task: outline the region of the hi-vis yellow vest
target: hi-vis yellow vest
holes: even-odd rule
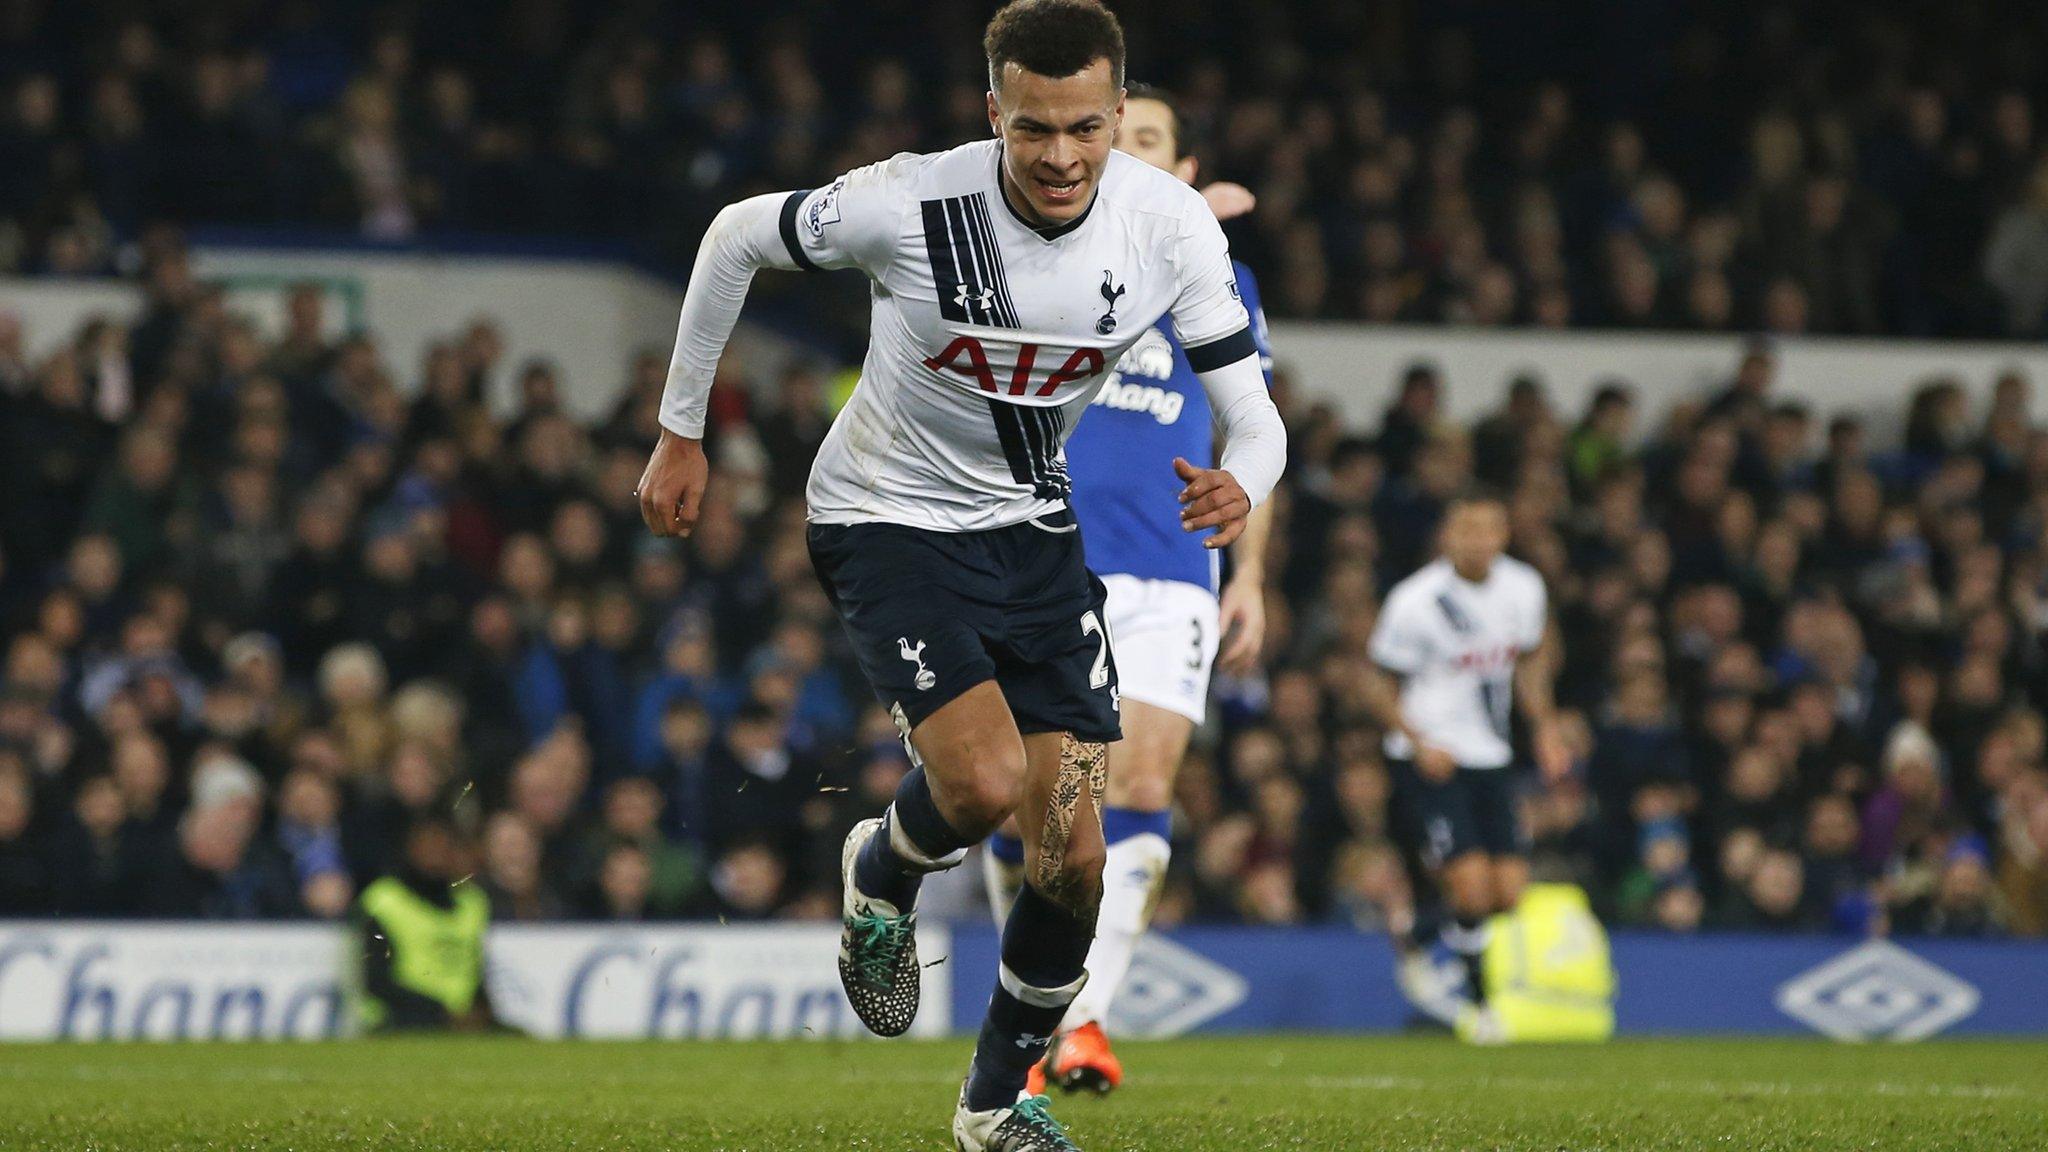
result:
[[[1529,885],[1515,910],[1495,916],[1490,923],[1491,938],[1483,958],[1490,1006],[1502,1033],[1485,1039],[1510,1042],[1604,1041],[1613,1035],[1616,980],[1606,934],[1579,887],[1562,884]],[[1458,1022],[1459,1036],[1474,1040],[1472,1013],[1462,1013]]]
[[[391,952],[391,975],[397,985],[438,1002],[454,1016],[467,1012],[474,1003],[483,978],[483,943],[489,920],[489,900],[475,884],[463,882],[453,887],[453,908],[442,908],[428,902],[396,878],[386,877],[373,882],[362,894],[360,906],[383,926]],[[374,1028],[383,1022],[388,1007],[366,993],[361,1000],[364,1025]]]

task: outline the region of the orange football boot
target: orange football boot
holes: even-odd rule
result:
[[[1092,1022],[1058,1037],[1044,1063],[1045,1079],[1070,1092],[1088,1090],[1105,1095],[1119,1085],[1122,1078],[1122,1068],[1099,1024]]]

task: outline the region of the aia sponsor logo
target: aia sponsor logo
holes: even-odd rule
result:
[[[1058,366],[1034,383],[1043,346],[1028,342],[1018,344],[1015,364],[1006,383],[999,383],[991,367],[986,346],[972,335],[956,336],[938,355],[923,359],[924,366],[936,372],[950,372],[973,382],[982,391],[993,395],[1051,397],[1063,386],[1086,380],[1103,372],[1106,362],[1101,351],[1093,348],[1073,349]]]
[[[1458,671],[1485,673],[1511,667],[1519,654],[1519,649],[1511,644],[1493,647],[1472,649],[1458,655],[1452,664]]]

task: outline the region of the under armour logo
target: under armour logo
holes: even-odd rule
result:
[[[1051,1036],[1045,1035],[1022,1034],[1014,1043],[1018,1048],[1027,1050],[1034,1047],[1043,1047],[1049,1044]]]
[[[1127,290],[1125,286],[1115,285],[1113,271],[1105,269],[1104,280],[1098,290],[1107,303],[1107,312],[1097,321],[1096,328],[1098,334],[1106,335],[1113,331],[1117,324],[1114,312],[1118,300]]]
[[[923,658],[926,643],[920,640],[914,647],[906,637],[899,637],[899,650],[901,658],[917,665],[914,680],[916,688],[921,691],[930,690],[936,683],[936,675],[925,666]]]
[[[995,293],[993,289],[984,288],[977,293],[971,293],[965,284],[956,286],[955,295],[955,304],[964,311],[972,303],[985,310],[991,307]]]

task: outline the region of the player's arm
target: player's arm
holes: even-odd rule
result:
[[[1407,722],[1401,704],[1402,674],[1376,663],[1366,672],[1365,695],[1368,709],[1385,731],[1400,733],[1414,750],[1413,762],[1421,775],[1432,781],[1447,781],[1456,771],[1456,761],[1448,753],[1425,740],[1420,732]]]
[[[715,374],[756,272],[762,269],[811,270],[858,267],[878,277],[894,248],[901,199],[891,194],[891,183],[916,157],[903,156],[851,172],[825,188],[764,194],[730,204],[715,217],[700,245],[687,287],[659,417],[662,432],[637,489],[644,521],[659,536],[688,535],[695,524],[709,472],[701,445],[708,399]]]
[[[1273,512],[1270,501],[1255,507],[1247,518],[1244,532],[1231,547],[1232,575],[1220,594],[1219,620],[1225,646],[1219,657],[1219,665],[1232,674],[1245,675],[1255,668],[1262,653],[1265,627],[1265,557],[1272,528]]]
[[[1215,469],[1198,468],[1182,457],[1173,461],[1177,475],[1187,484],[1180,494],[1184,531],[1217,530],[1203,545],[1212,549],[1226,547],[1241,537],[1252,510],[1266,501],[1279,479],[1286,458],[1286,431],[1265,387],[1247,331],[1244,355],[1232,362],[1197,373],[1213,406],[1224,441],[1223,457]]]
[[[1264,503],[1280,478],[1286,459],[1286,430],[1271,399],[1250,317],[1240,300],[1236,277],[1221,228],[1201,197],[1190,189],[1174,253],[1182,282],[1172,310],[1174,324],[1190,364],[1205,389],[1223,439],[1222,457],[1217,468],[1200,469],[1180,458],[1173,465],[1186,486],[1180,495],[1184,531],[1217,530],[1203,544],[1211,549],[1225,547],[1240,538],[1252,509]]]
[[[1416,627],[1399,588],[1383,604],[1368,642],[1368,656],[1371,662],[1364,684],[1367,707],[1386,732],[1399,733],[1414,750],[1414,764],[1425,778],[1437,781],[1448,780],[1455,773],[1456,761],[1446,752],[1432,745],[1408,722],[1401,704],[1403,680],[1423,668],[1430,655],[1428,637]]]
[[[1558,720],[1554,697],[1554,682],[1561,648],[1555,627],[1545,625],[1539,644],[1519,657],[1514,670],[1515,697],[1529,725],[1535,758],[1545,781],[1554,782],[1564,777],[1571,768],[1571,754]]]
[[[1242,536],[1231,547],[1232,575],[1220,598],[1220,624],[1225,643],[1218,662],[1226,671],[1242,675],[1254,670],[1262,653],[1265,625],[1265,561],[1274,515],[1270,500],[1254,507]],[[1272,375],[1272,349],[1255,279],[1248,268],[1234,264],[1241,302],[1247,314],[1270,394]],[[1203,192],[1213,211],[1216,207],[1213,185]],[[1215,212],[1219,219],[1226,218],[1221,211]]]

